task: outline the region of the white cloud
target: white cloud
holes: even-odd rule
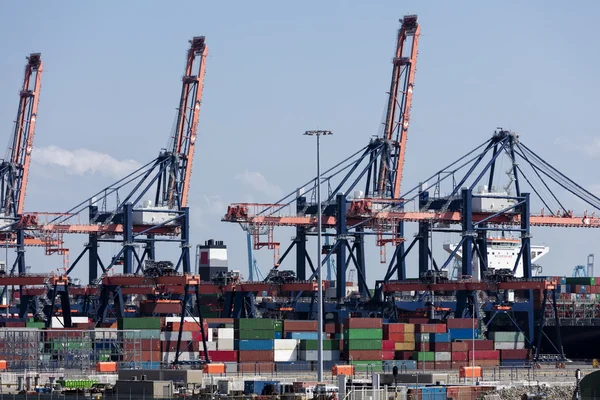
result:
[[[270,198],[274,201],[278,198],[282,196],[283,192],[281,188],[275,184],[268,181],[261,173],[257,172],[252,172],[247,170],[242,173],[237,173],[235,179],[241,181],[245,185],[260,193],[264,194]]]
[[[59,167],[65,170],[67,174],[84,176],[86,174],[93,174],[97,173],[115,178],[120,178],[132,172],[142,165],[134,160],[118,160],[107,154],[87,149],[68,150],[55,146],[48,146],[35,148],[32,154],[33,161],[42,165]]]
[[[227,208],[228,204],[218,195],[212,195],[202,194],[198,197],[202,199],[190,205],[192,221],[192,224],[200,228],[207,228],[213,225],[209,222],[220,222],[220,220],[227,212]]]

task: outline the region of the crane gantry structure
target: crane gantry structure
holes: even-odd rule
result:
[[[181,250],[175,269],[186,274],[191,273],[189,234],[189,210],[188,206],[189,184],[197,135],[198,121],[204,81],[206,56],[208,50],[204,36],[192,38],[186,57],[186,64],[175,128],[170,138],[170,148],[161,150],[157,157],[113,184],[103,189],[64,213],[57,214],[43,213],[26,213],[21,216],[19,226],[26,233],[43,238],[48,253],[60,251],[64,234],[85,234],[89,237],[84,249],[65,271],[70,274],[87,252],[89,265],[89,282],[91,286],[85,290],[93,294],[93,288],[102,283],[98,276],[99,270],[104,276],[117,265],[123,265],[123,273],[127,275],[143,272],[146,260],[156,260],[155,246],[157,242],[177,243]],[[98,319],[104,319],[110,302],[115,302],[118,315],[123,315],[123,298],[119,287],[112,285],[100,285]],[[99,243],[118,243],[122,245],[121,250],[109,260],[103,260],[98,251]],[[144,247],[140,252],[136,247]],[[68,298],[68,291],[63,295]]]
[[[401,24],[397,34],[396,46],[392,63],[392,74],[385,121],[383,127],[383,134],[344,162],[325,172],[322,179],[330,183],[333,176],[341,176],[339,183],[323,203],[323,227],[337,230],[335,245],[327,250],[326,262],[332,254],[336,255],[336,277],[338,298],[344,295],[347,270],[351,260],[355,264],[361,293],[365,296],[369,294],[366,279],[363,234],[365,229],[374,229],[378,234],[378,244],[383,247],[387,242],[401,243],[401,236],[383,237],[381,226],[359,226],[352,234],[348,234],[345,219],[335,219],[336,205],[344,207],[345,201],[335,198],[340,191],[348,193],[355,189],[364,177],[364,192],[371,196],[388,201],[393,204],[398,201],[408,133],[418,49],[420,29],[416,15],[408,15],[400,20]],[[308,263],[312,272],[311,280],[315,275],[315,268],[306,248],[307,237],[315,233],[317,204],[308,201],[305,195],[297,196],[293,192],[275,204],[235,204],[230,207],[223,221],[240,222],[254,233],[254,249],[265,247],[278,250],[279,244],[273,241],[273,228],[278,225],[295,226],[296,236],[291,244],[275,262],[275,267],[279,266],[295,246],[296,250],[296,273],[299,280],[307,280],[306,268]],[[292,204],[295,204],[295,220],[271,219]],[[316,178],[301,187],[306,193],[314,192]],[[401,222],[393,230],[402,232],[403,226]]]

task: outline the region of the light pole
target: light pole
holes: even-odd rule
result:
[[[332,135],[332,131],[320,130],[314,130],[312,131],[306,131],[303,135],[312,136],[316,136],[317,150],[317,250],[318,254],[317,258],[318,262],[317,266],[318,282],[318,311],[317,315],[318,327],[318,382],[323,382],[323,308],[324,304],[323,300],[322,263],[322,247],[321,243],[322,225],[322,214],[320,190],[321,186],[320,163],[320,137]]]

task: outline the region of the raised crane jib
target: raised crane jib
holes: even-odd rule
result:
[[[40,53],[32,53],[27,58],[23,83],[19,96],[19,104],[12,137],[5,159],[0,163],[0,198],[2,211],[5,216],[16,217],[23,213],[23,209],[33,143],[41,83],[43,65]]]
[[[398,199],[400,195],[400,190],[408,131],[418,49],[418,41],[420,30],[416,15],[409,15],[400,20],[401,26],[398,32],[396,51],[393,61],[393,69],[384,129],[383,138],[386,143],[380,159],[378,177],[378,197]]]
[[[173,209],[179,209],[186,206],[197,134],[197,127],[204,81],[206,56],[208,49],[203,35],[190,40],[190,49],[188,49],[185,74],[182,79],[182,89],[175,129],[172,139],[172,146],[170,150],[171,164],[168,170],[167,182],[166,205]]]

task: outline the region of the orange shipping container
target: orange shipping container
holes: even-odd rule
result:
[[[7,370],[7,361],[5,360],[0,360],[0,370],[4,370],[3,371]]]
[[[332,368],[332,375],[335,376],[340,375],[353,376],[355,373],[355,369],[354,365],[334,365]]]
[[[210,364],[205,364],[203,367],[203,372],[207,374],[224,374],[225,372],[225,364],[221,363],[212,363]]]
[[[96,365],[96,372],[102,372],[106,373],[111,372],[116,372],[117,370],[117,363],[115,362],[98,362]]]

